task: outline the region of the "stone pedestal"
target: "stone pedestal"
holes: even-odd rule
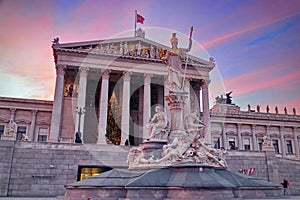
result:
[[[1,140],[7,140],[12,141],[16,141],[16,135],[2,135],[1,138]]]
[[[165,140],[154,139],[156,140],[151,139],[153,140],[145,140],[142,145],[143,152],[146,157],[150,158],[152,154],[154,157],[155,158],[160,158],[162,153],[163,145],[166,145],[167,143],[167,141]]]
[[[184,118],[183,116],[184,112],[184,108],[185,100],[187,99],[188,95],[188,93],[186,92],[169,92],[169,94],[165,97],[170,109],[171,121],[171,131],[170,138],[171,140],[176,137],[178,136],[179,137],[184,134],[185,134],[184,122]]]

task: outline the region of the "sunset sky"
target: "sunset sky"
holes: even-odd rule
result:
[[[279,108],[279,112],[283,113],[283,107],[287,107],[289,114],[294,106],[300,115],[300,0],[294,0],[196,0],[153,0],[147,1],[121,0],[117,1],[93,0],[88,1],[76,0],[0,0],[0,96],[44,99],[53,100],[55,80],[55,68],[52,55],[51,42],[55,37],[59,37],[61,43],[105,39],[134,28],[134,9],[145,18],[144,25],[138,24],[141,28],[153,27],[174,30],[180,33],[188,34],[190,26],[194,26],[193,40],[203,46],[210,56],[215,58],[217,66],[211,74],[220,74],[222,80],[215,80],[212,75],[212,82],[224,82],[225,92],[232,91],[233,102],[240,106],[243,110],[247,110],[247,104],[251,104],[253,109],[259,104],[263,112],[268,104],[273,112],[276,104]],[[212,91],[215,84],[211,84],[211,99],[220,94]],[[169,41],[165,41],[168,46]]]

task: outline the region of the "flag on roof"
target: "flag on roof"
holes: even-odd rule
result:
[[[136,14],[136,22],[139,23],[143,24],[144,20],[145,20],[144,17],[137,13]]]

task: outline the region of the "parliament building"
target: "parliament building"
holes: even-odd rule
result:
[[[158,105],[164,108],[165,113],[170,116],[168,105],[164,97],[168,93],[167,74],[167,69],[164,57],[169,47],[146,38],[143,30],[138,30],[137,36],[103,40],[69,43],[61,44],[58,39],[54,41],[52,46],[56,73],[56,79],[54,97],[53,101],[4,97],[0,97],[0,134],[1,140],[12,140],[9,136],[10,122],[14,122],[16,126],[14,140],[19,141],[21,146],[29,143],[33,146],[37,143],[70,147],[70,145],[79,143],[110,148],[117,146],[137,146],[150,136],[145,127],[154,112],[154,108]],[[263,138],[268,137],[271,141],[275,151],[276,157],[294,160],[299,160],[300,122],[300,116],[294,112],[293,114],[255,110],[242,111],[238,105],[228,101],[222,96],[213,105],[209,106],[209,97],[210,71],[216,66],[213,58],[206,60],[188,54],[181,69],[185,70],[184,91],[188,93],[188,97],[185,101],[184,114],[195,112],[205,125],[203,132],[207,137],[210,144],[215,148],[223,147],[231,152],[260,152],[262,148]],[[35,177],[31,178],[40,179],[41,175]]]

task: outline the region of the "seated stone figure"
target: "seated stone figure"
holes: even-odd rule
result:
[[[17,132],[17,124],[11,119],[9,122],[8,126],[6,128],[6,135],[11,136],[15,136]]]
[[[156,106],[155,108],[155,112],[156,112],[152,118],[149,122],[148,125],[149,130],[150,128],[150,137],[149,139],[155,138],[156,136],[166,132],[167,131],[167,127],[168,123],[167,121],[166,114],[165,114],[160,106]]]
[[[193,112],[191,113],[185,117],[185,127],[187,131],[192,131],[201,130],[203,129],[205,125],[203,123],[197,116],[195,112]]]

